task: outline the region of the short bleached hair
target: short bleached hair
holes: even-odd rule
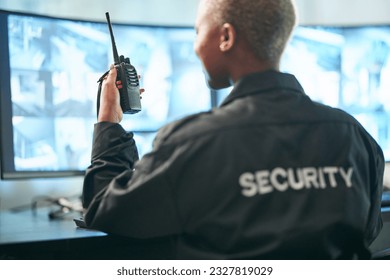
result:
[[[233,25],[237,32],[238,36],[243,36],[250,46],[257,57],[263,60],[273,62],[278,62],[289,40],[297,22],[297,15],[294,0],[205,0],[210,4],[212,8],[214,20],[219,24],[229,23]]]

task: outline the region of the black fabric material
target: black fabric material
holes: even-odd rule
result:
[[[86,173],[83,194],[83,203],[88,209],[84,218],[89,226],[106,232],[136,238],[147,238],[165,236],[175,236],[174,249],[178,259],[336,259],[369,258],[368,246],[378,234],[382,225],[380,214],[384,161],[381,149],[373,139],[354,118],[342,111],[311,101],[294,76],[274,71],[251,74],[239,81],[219,109],[190,116],[163,127],[157,135],[151,152],[139,160],[132,134],[125,132],[119,124],[99,123],[95,125],[92,162]]]

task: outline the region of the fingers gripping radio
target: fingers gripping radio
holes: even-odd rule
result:
[[[117,80],[121,80],[122,84],[122,88],[119,89],[120,95],[120,103],[123,113],[133,114],[141,111],[140,92],[138,75],[136,70],[134,66],[130,64],[129,58],[124,58],[124,56],[119,56],[120,63],[115,65],[117,69]]]

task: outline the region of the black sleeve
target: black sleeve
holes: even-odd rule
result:
[[[123,172],[132,170],[135,162],[138,160],[138,153],[132,133],[128,133],[118,124],[104,122],[95,124],[94,130],[91,160],[91,165],[87,168],[84,180],[83,191],[83,207],[87,208],[96,194],[105,188],[114,177]]]
[[[83,189],[83,207],[88,207],[84,217],[87,225],[92,228],[129,237],[144,238],[176,234],[180,232],[180,225],[177,213],[172,186],[172,182],[168,179],[167,174],[171,165],[169,158],[170,153],[164,153],[164,149],[150,156],[145,157],[135,165],[138,155],[132,134],[126,133],[120,125],[105,123],[100,123],[95,125],[92,159],[92,163],[86,172]]]

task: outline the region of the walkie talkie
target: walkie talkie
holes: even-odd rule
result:
[[[141,110],[140,93],[139,80],[137,72],[134,66],[130,64],[130,59],[126,58],[122,55],[118,57],[118,53],[115,42],[111,23],[109,14],[110,13],[106,12],[106,16],[109,28],[112,46],[114,62],[115,67],[117,70],[117,81],[121,80],[122,84],[122,88],[119,89],[120,97],[120,103],[123,113],[128,114],[134,114],[140,112]],[[101,82],[102,78],[98,81]]]

